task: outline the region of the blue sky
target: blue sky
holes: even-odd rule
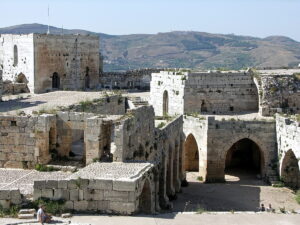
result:
[[[288,36],[296,40],[300,41],[300,0],[47,0],[1,0],[0,27],[4,27],[14,25],[28,23],[38,23],[47,24],[47,5],[50,4],[50,25],[67,28],[76,28],[105,33],[112,34],[152,33],[174,31],[174,30],[191,31],[201,31],[213,33],[222,33],[226,34],[233,33],[239,35],[247,35],[259,37],[264,37],[272,35],[281,35]]]

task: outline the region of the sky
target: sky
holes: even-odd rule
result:
[[[21,24],[30,23],[35,23],[48,24],[47,8],[49,3],[50,11],[49,24],[53,26],[62,27],[69,29],[83,29],[91,31],[112,34],[120,34],[153,33],[175,31],[199,31],[213,33],[244,35],[259,37],[265,37],[273,35],[281,35],[290,37],[300,42],[300,0],[0,0],[0,27],[4,27]]]

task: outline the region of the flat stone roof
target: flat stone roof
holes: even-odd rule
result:
[[[276,69],[258,70],[258,72],[262,75],[293,75],[295,73],[300,73],[300,68],[298,69]]]
[[[79,177],[83,179],[87,179],[120,180],[131,180],[133,181],[141,177],[142,177],[143,174],[154,166],[153,164],[149,163],[135,162],[137,163],[125,162],[121,162],[103,163],[97,162],[89,165],[81,169],[80,170],[69,177],[71,179],[76,179]]]
[[[32,194],[33,192],[33,185],[35,180],[60,180],[65,179],[71,175],[71,173],[69,172],[62,172],[58,171],[52,172],[41,172],[34,170],[16,169],[0,168],[0,190],[11,190],[20,189],[20,192],[25,195]]]

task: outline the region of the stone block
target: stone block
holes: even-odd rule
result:
[[[60,215],[62,216],[60,217],[64,218],[68,218],[72,217],[72,214],[70,213],[65,213]]]
[[[69,180],[68,183],[68,189],[75,189],[79,188],[79,183],[77,179],[71,179],[73,180]]]
[[[10,195],[10,190],[0,190],[0,200],[7,200],[11,198]]]
[[[42,189],[42,197],[52,199],[53,197],[53,189]]]
[[[92,200],[104,200],[104,191],[102,190],[94,190],[92,196]]]
[[[84,191],[80,189],[78,190],[79,192],[79,198],[78,196],[80,202],[81,201],[84,199]]]
[[[33,200],[37,200],[42,197],[42,190],[40,189],[34,189],[33,194]]]
[[[110,190],[112,190],[112,186],[113,186],[112,180],[90,180],[89,183],[88,188],[95,189]]]
[[[132,181],[124,181],[116,180],[114,181],[113,182],[113,190],[118,191],[135,191],[136,189],[136,182]]]
[[[34,181],[34,189],[44,189],[45,187],[46,181],[44,180],[36,180],[38,181]]]
[[[45,184],[45,187],[51,189],[52,188],[53,189],[57,189],[58,187],[58,181],[56,180],[47,180]]]
[[[69,190],[63,189],[55,189],[54,192],[53,199],[56,200],[62,199],[67,200],[69,200],[70,199]]]
[[[72,201],[66,201],[64,205],[65,209],[73,210],[74,208],[74,202]]]
[[[110,202],[109,206],[110,206],[109,208],[115,212],[123,214],[131,214],[135,212],[136,206],[135,208],[135,203],[116,202],[112,201],[113,202]]]
[[[93,201],[92,200],[88,201],[88,203],[87,210],[92,211],[97,211],[98,209],[98,201]]]
[[[84,201],[74,201],[74,210],[77,211],[86,211],[88,208],[88,201],[82,200]]]
[[[33,219],[34,218],[34,214],[19,214],[18,217],[20,219]]]
[[[66,180],[59,180],[58,183],[58,188],[61,189],[67,189],[68,187],[68,181]]]
[[[74,189],[70,190],[69,194],[70,192],[70,200],[73,201],[78,201],[79,199],[79,190],[77,189]]]
[[[9,209],[11,205],[11,204],[10,200],[0,200],[0,206],[1,206],[5,209]]]
[[[121,202],[128,202],[129,194],[129,192],[117,191],[104,191],[104,200],[116,201]]]
[[[97,201],[97,209],[101,211],[105,211],[109,210],[109,201],[101,200],[103,201]]]
[[[34,209],[21,209],[19,212],[19,214],[35,214],[36,212],[36,210]]]

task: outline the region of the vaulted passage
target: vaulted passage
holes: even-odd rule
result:
[[[193,135],[191,133],[186,139],[184,146],[184,167],[186,171],[199,171],[199,152],[197,143]]]
[[[60,87],[60,80],[59,76],[57,72],[55,72],[54,74],[53,72],[52,81],[52,88],[55,89],[59,89]]]
[[[253,174],[262,174],[264,158],[262,153],[259,147],[256,143],[251,140],[247,138],[243,139],[242,139],[234,144],[232,146],[228,151],[226,156],[225,169],[225,173],[232,172],[239,172]]]
[[[300,172],[297,158],[296,157],[292,150],[288,150],[290,151],[287,151],[282,162],[281,171],[281,178],[286,185],[293,188],[299,188],[300,186]]]

